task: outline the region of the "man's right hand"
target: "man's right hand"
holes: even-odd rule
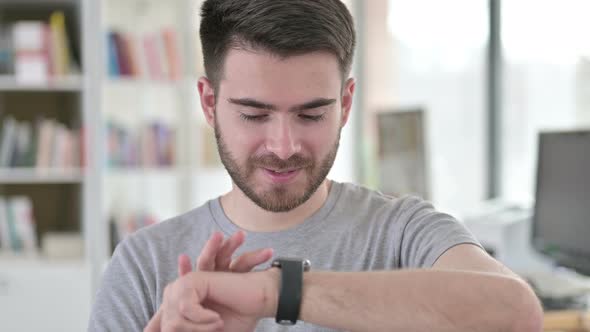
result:
[[[212,235],[205,245],[200,255],[197,259],[195,269],[201,271],[240,272],[238,273],[249,272],[257,266],[269,260],[273,256],[273,252],[271,248],[261,249],[245,253],[238,257],[232,260],[232,256],[237,249],[244,243],[245,235],[244,231],[239,231],[224,241],[222,233],[217,232]],[[183,260],[182,264],[186,264],[187,260],[190,264],[190,258],[182,254],[178,261]]]
[[[209,238],[196,261],[195,269],[199,271],[235,272],[242,273],[249,272],[257,266],[269,260],[273,255],[273,250],[269,248],[261,249],[245,253],[233,260],[231,257],[244,242],[245,236],[244,232],[240,231],[224,241],[222,233],[216,232]],[[161,306],[148,324],[144,331],[217,331],[222,329],[223,325],[222,318],[211,305],[206,304],[200,309],[195,308],[195,312],[190,315],[185,314],[192,308],[176,308],[177,312],[169,312],[170,308],[164,313]],[[178,257],[178,266],[179,278],[193,271],[189,255],[183,254]],[[199,317],[198,321],[186,317]],[[166,315],[168,319],[163,320],[162,315]],[[163,298],[163,303],[167,300]]]

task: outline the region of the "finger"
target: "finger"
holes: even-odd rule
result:
[[[145,327],[144,332],[160,332],[161,320],[161,310],[158,310],[156,313],[148,323],[149,324]]]
[[[183,254],[178,257],[178,272],[179,276],[183,276],[192,271],[192,266],[190,258],[185,254]]]
[[[198,258],[196,264],[196,269],[202,271],[215,271],[215,258],[223,240],[223,235],[219,232],[215,232],[209,239],[205,245]]]
[[[273,251],[270,247],[265,249],[261,249],[251,252],[246,253],[238,257],[230,263],[230,270],[233,272],[238,272],[242,273],[251,271],[253,269],[257,266],[267,261],[273,257]]]
[[[196,292],[191,292],[184,295],[184,300],[179,303],[177,314],[179,314],[178,319],[195,324],[195,331],[215,330],[220,328],[220,323],[224,323],[223,322],[219,313],[211,309],[206,308],[202,305]]]
[[[181,308],[180,313],[184,319],[186,319],[191,322],[197,324],[209,324],[217,322],[222,321],[221,316],[216,312],[210,309],[206,309],[199,304],[195,305],[194,304],[189,307]]]
[[[229,271],[229,267],[231,260],[231,258],[237,248],[241,246],[244,242],[245,238],[245,233],[242,231],[238,231],[223,243],[221,247],[216,256],[216,261],[215,265],[216,267],[216,271]]]

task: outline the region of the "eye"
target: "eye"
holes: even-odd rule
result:
[[[240,118],[246,121],[259,122],[265,121],[267,118],[267,114],[259,115],[250,115],[242,113],[240,113]]]
[[[306,121],[316,122],[320,121],[324,119],[324,114],[316,115],[312,115],[300,114],[299,117]]]

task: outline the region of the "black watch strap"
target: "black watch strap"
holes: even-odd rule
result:
[[[272,266],[280,268],[281,272],[280,290],[279,293],[278,305],[275,319],[278,324],[285,325],[295,325],[299,317],[302,296],[303,276],[303,272],[309,270],[310,266],[310,262],[298,259],[283,259],[279,258],[273,262]]]

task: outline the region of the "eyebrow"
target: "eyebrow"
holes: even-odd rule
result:
[[[261,102],[251,98],[229,98],[228,101],[233,104],[264,110],[276,111],[279,108],[275,105]],[[322,98],[318,98],[306,103],[294,106],[289,109],[290,112],[295,112],[307,110],[317,108],[334,104],[336,101],[336,99]]]

